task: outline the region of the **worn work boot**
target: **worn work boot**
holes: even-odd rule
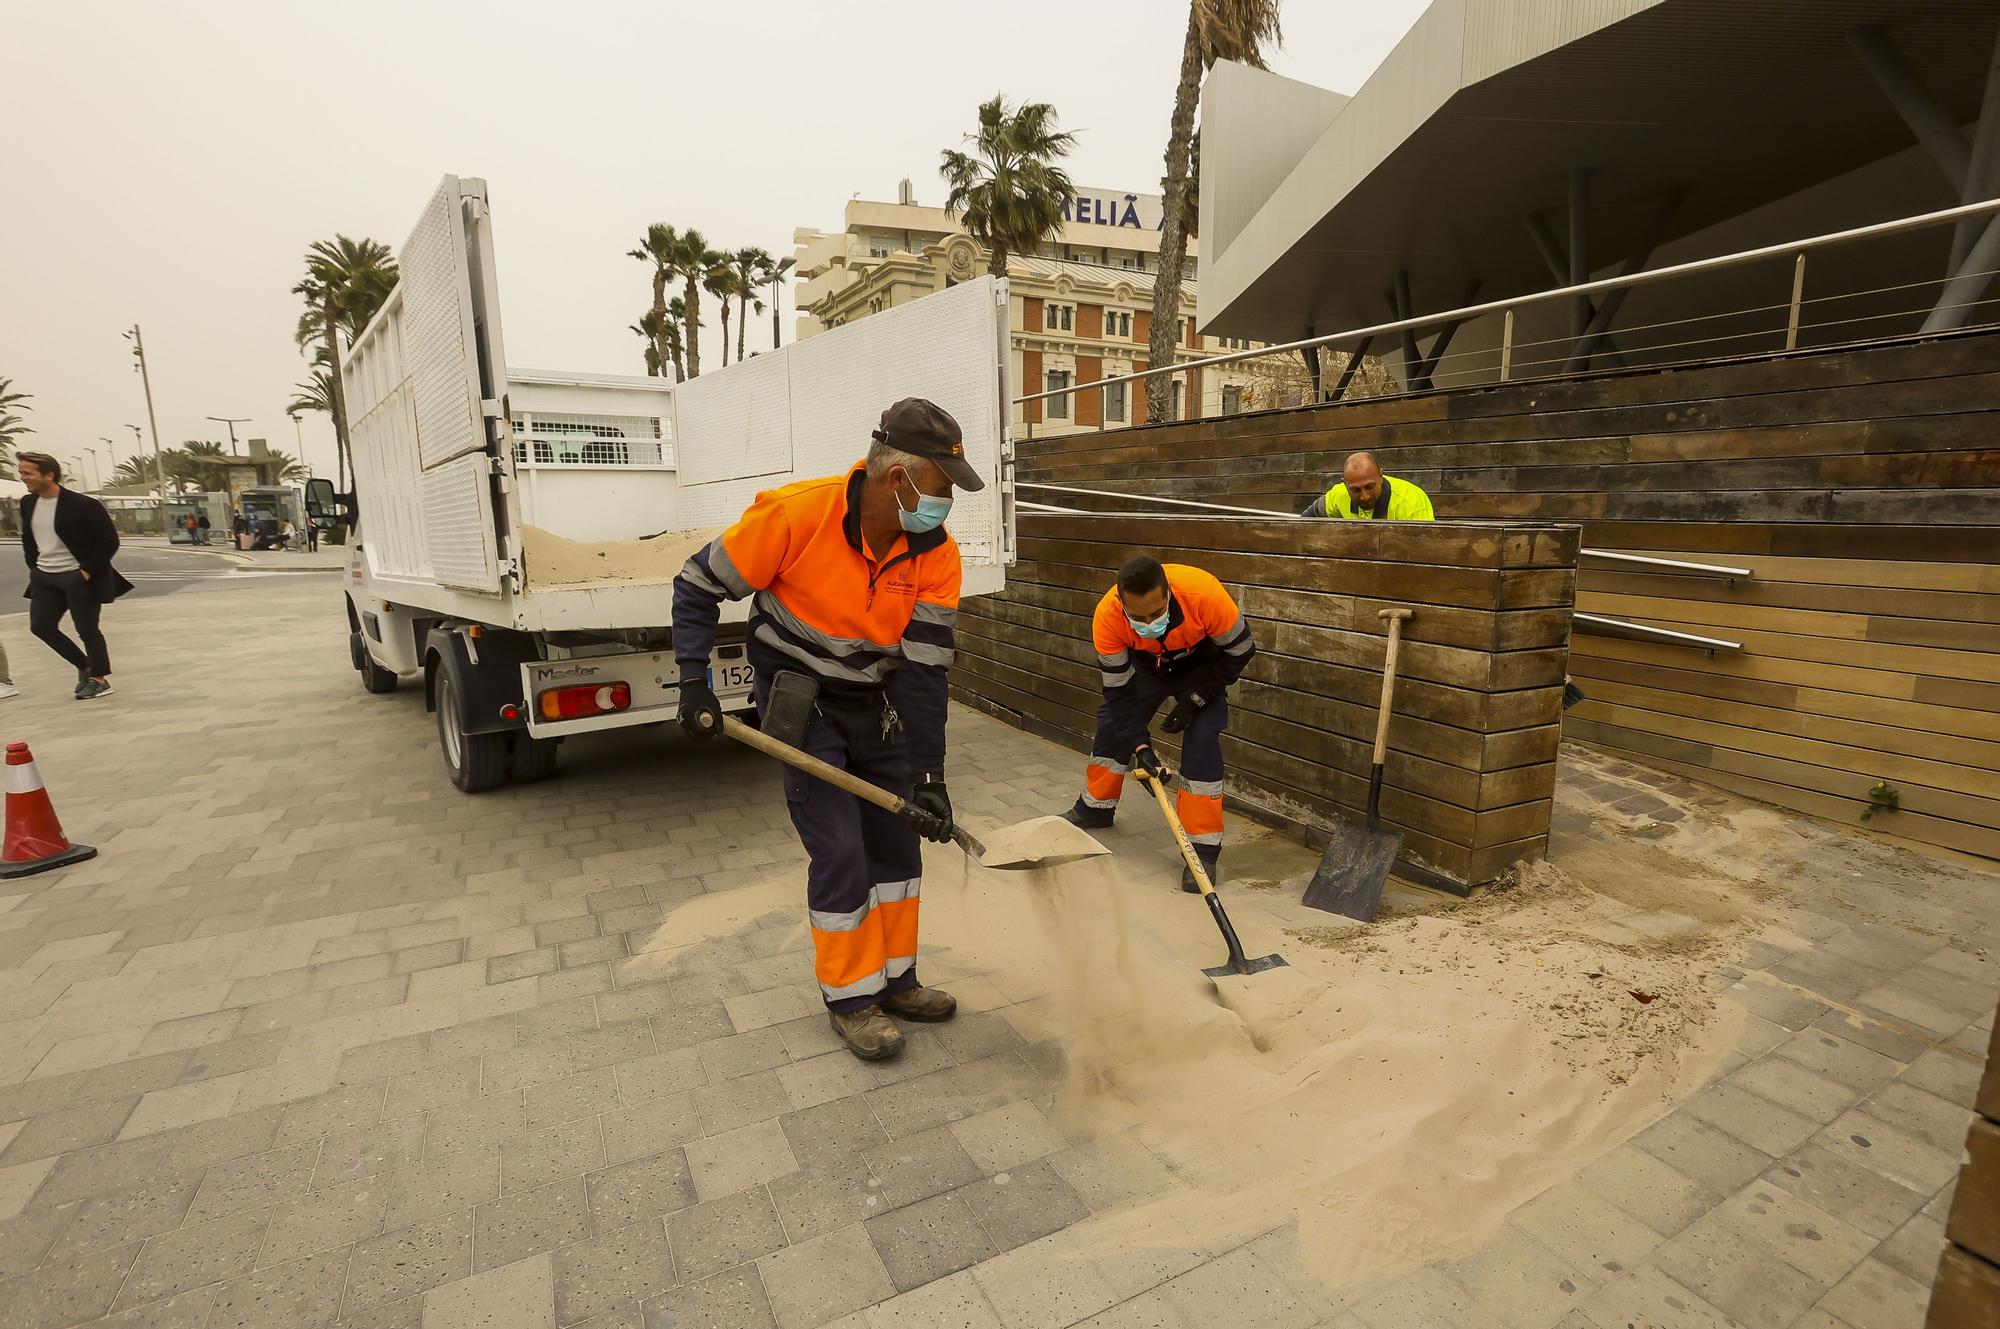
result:
[[[1184,892],[1199,894],[1201,889],[1196,882],[1192,871],[1183,860],[1181,882],[1181,888]],[[1203,861],[1203,868],[1212,887],[1219,888],[1222,883],[1218,861]]]
[[[1062,819],[1077,827],[1088,830],[1100,830],[1109,828],[1114,824],[1115,810],[1091,808],[1080,800],[1062,814]]]
[[[885,1060],[900,1054],[904,1045],[904,1037],[901,1031],[884,1013],[879,1005],[850,1012],[829,1011],[830,1024],[852,1053],[863,1060]]]
[[[903,1019],[920,1022],[941,1022],[949,1020],[955,1015],[957,1004],[955,998],[940,989],[919,986],[914,988],[887,996],[882,1003],[884,1009],[893,1015]]]

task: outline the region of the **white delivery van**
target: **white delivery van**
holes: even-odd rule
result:
[[[685,559],[736,517],[758,492],[801,478],[842,472],[865,453],[882,408],[904,396],[928,397],[956,416],[986,489],[959,496],[948,524],[963,553],[967,596],[999,590],[1014,552],[1005,282],[988,276],[688,381],[507,367],[488,196],[484,181],[445,177],[400,253],[400,283],[340,362],[353,451],[354,492],[336,497],[329,482],[314,481],[308,505],[325,519],[338,509],[356,530],[344,587],[352,663],[369,693],[391,692],[404,676],[420,676],[451,781],[467,793],[553,774],[559,741],[583,732],[673,719],[679,678],[670,643],[672,581]],[[713,685],[727,710],[749,708],[752,677],[744,646],[746,603],[727,605],[711,664]]]

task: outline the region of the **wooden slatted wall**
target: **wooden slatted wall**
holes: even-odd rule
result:
[[[1751,568],[1754,578],[1740,581],[1626,570],[1584,558],[1577,609],[1743,642],[1739,655],[1578,633],[1571,669],[1591,698],[1566,716],[1566,733],[1773,803],[1856,824],[1879,780],[1895,790],[1901,810],[1875,812],[1870,827],[1921,842],[2000,858],[2000,411],[2000,336],[1990,332],[1949,339],[1267,413],[1025,443],[1017,473],[1022,481],[1094,486],[1292,511],[1336,479],[1345,454],[1364,447],[1432,493],[1440,518],[1579,520],[1585,546]],[[1096,507],[1092,499],[1025,491],[1025,498]]]
[[[1024,515],[1019,522],[1019,560],[1003,594],[969,600],[961,607],[954,696],[1075,748],[1087,750],[1101,693],[1090,633],[1091,615],[1122,562],[1139,551],[1205,568],[1224,580],[1252,625],[1260,650],[1232,697],[1231,731],[1225,742],[1231,807],[1252,806],[1308,835],[1334,815],[1359,816],[1364,810],[1385,640],[1380,608],[1411,605],[1385,769],[1383,820],[1404,830],[1408,856],[1457,883],[1478,884],[1545,848],[1553,788],[1564,661],[1575,582],[1576,527],[1536,523],[1314,526],[1258,519]]]

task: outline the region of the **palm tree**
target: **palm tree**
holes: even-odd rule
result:
[[[156,486],[157,480],[151,458],[135,457],[121,460],[114,469],[111,478],[111,485],[120,488],[138,488],[150,490]]]
[[[314,367],[308,381],[294,385],[295,396],[286,408],[288,413],[297,414],[310,411],[333,415],[333,393],[332,376],[324,367]]]
[[[280,481],[303,481],[311,477],[310,467],[303,462],[278,449],[269,449],[270,460],[278,466],[278,477]]]
[[[771,279],[768,275],[776,262],[767,251],[756,247],[746,247],[728,255],[726,261],[731,273],[731,286],[737,300],[738,318],[736,357],[739,363],[745,358],[745,340],[750,309],[761,314],[765,307],[761,299],[762,286]]]
[[[653,325],[664,327],[669,316],[666,292],[667,282],[676,274],[671,261],[679,239],[676,228],[662,223],[649,225],[642,245],[627,252],[629,256],[651,265],[651,304],[647,315],[641,321],[640,327],[645,327],[649,319]]]
[[[722,343],[722,366],[726,368],[729,362],[730,340],[729,334],[731,301],[736,293],[734,274],[728,265],[726,256],[718,254],[716,263],[708,268],[703,278],[702,289],[717,299],[719,303]]]
[[[375,315],[396,284],[398,273],[393,254],[385,244],[365,238],[359,241],[337,234],[334,240],[313,242],[305,256],[307,276],[291,289],[305,300],[306,308],[294,336],[301,349],[317,345],[313,359],[328,371],[329,402],[335,427],[341,488],[345,488],[349,454],[349,432],[343,389],[337,371],[340,335],[344,334],[352,341]]]
[[[686,381],[685,341],[683,331],[686,318],[685,301],[677,295],[668,302],[665,321],[662,326],[661,335],[662,346],[665,356],[674,366],[676,381]]]
[[[721,255],[710,249],[700,232],[692,229],[679,233],[671,250],[670,269],[683,280],[683,324],[685,336],[685,358],[686,378],[699,376],[700,291],[720,261]],[[726,320],[725,316],[725,360],[726,356]]]
[[[0,376],[0,478],[14,478],[12,463],[13,450],[21,436],[35,432],[16,411],[33,410],[27,404],[33,396],[13,389],[11,378]]]
[[[1189,0],[1187,26],[1167,145],[1159,269],[1155,279],[1148,359],[1155,368],[1173,363],[1181,329],[1180,296],[1188,230],[1187,191],[1196,105],[1203,73],[1219,59],[1230,59],[1264,69],[1263,47],[1281,44],[1280,0]],[[1149,419],[1171,419],[1173,374],[1162,374],[1148,380]]]
[[[796,257],[788,256],[767,265],[759,275],[759,284],[769,286],[775,284],[792,268],[796,265]],[[780,344],[778,323],[779,317],[776,294],[774,291],[773,316],[773,350],[778,349]]]
[[[974,153],[946,149],[941,155],[941,174],[950,187],[945,210],[954,217],[962,215],[965,232],[989,250],[989,273],[1005,277],[1010,252],[1029,252],[1061,229],[1063,203],[1075,193],[1066,172],[1057,163],[1075,147],[1075,135],[1057,130],[1057,113],[1051,104],[1029,102],[1012,109],[1000,93],[978,108],[979,129],[965,138]]]
[[[645,344],[643,353],[646,372],[649,377],[664,377],[665,358],[663,354],[662,333],[664,318],[655,311],[648,310],[634,325],[628,325],[628,329],[641,338]]]
[[[666,324],[660,328],[660,346],[666,350],[666,357],[674,363],[674,382],[686,382],[688,378],[688,341],[681,331],[688,322],[688,302],[675,295],[666,305]]]

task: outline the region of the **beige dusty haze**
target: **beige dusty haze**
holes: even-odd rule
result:
[[[1071,165],[1079,183],[1156,190],[1182,26],[1164,0],[1022,0],[997,12],[970,5],[846,7],[797,3],[536,5],[197,3],[177,6],[25,0],[5,6],[6,94],[0,101],[0,372],[35,397],[35,443],[72,457],[110,435],[125,457],[145,409],[120,330],[144,325],[164,441],[227,436],[204,416],[252,416],[239,433],[294,447],[284,407],[305,367],[291,345],[299,257],[308,242],[338,231],[400,243],[441,174],[484,175],[495,198],[508,359],[516,365],[640,373],[638,341],[626,330],[648,299],[642,269],[624,253],[655,219],[700,227],[713,243],[789,252],[794,226],[835,226],[850,195],[887,199],[908,174],[921,201],[942,201],[935,161],[972,122],[976,100],[991,93],[1053,101],[1083,141]],[[1423,10],[1422,0],[1381,0],[1369,5],[1292,3],[1278,71],[1351,92]],[[332,432],[322,416],[306,418],[308,460],[331,468]],[[752,325],[749,345],[769,344],[769,313]],[[710,331],[703,362],[720,361]]]

